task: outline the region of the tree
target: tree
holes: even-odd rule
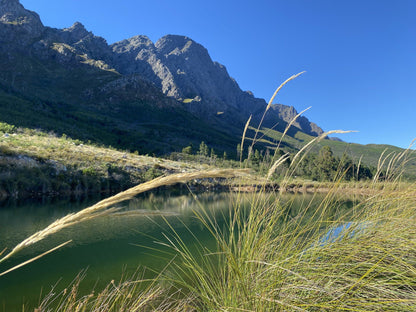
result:
[[[206,142],[202,141],[199,147],[199,155],[207,157],[208,155],[208,146],[204,143]]]
[[[191,155],[192,153],[192,146],[190,145],[186,147],[185,146],[182,150],[182,153],[185,154]]]
[[[253,162],[251,163],[258,165],[260,163],[261,155],[260,157],[260,152],[256,149],[253,154],[252,152],[251,155],[250,160]]]
[[[333,180],[335,178],[337,171],[337,165],[338,161],[336,159],[333,155],[333,153],[330,147],[328,146],[323,146],[319,152],[318,156],[316,159],[315,165],[319,175],[320,180],[327,181]]]
[[[215,153],[214,149],[212,147],[210,153],[210,158],[215,159],[217,156]]]
[[[354,174],[355,170],[355,165],[353,161],[348,155],[344,153],[340,160],[339,167],[343,176],[343,179],[349,181],[355,178]]]

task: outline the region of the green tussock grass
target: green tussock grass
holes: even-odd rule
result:
[[[335,183],[318,206],[314,207],[309,201],[305,201],[300,210],[293,212],[292,202],[285,200],[283,195],[270,193],[239,194],[230,209],[230,218],[226,226],[219,226],[215,218],[202,207],[194,214],[216,239],[217,248],[209,249],[196,237],[192,248],[187,245],[173,227],[162,244],[171,247],[172,260],[158,276],[149,282],[133,277],[122,283],[122,287],[115,287],[113,282],[103,291],[88,297],[79,295],[76,286],[72,298],[62,293],[57,297],[68,306],[78,305],[82,311],[122,311],[122,307],[127,311],[177,311],[178,306],[185,311],[413,311],[416,307],[416,235],[414,208],[416,204],[416,195],[414,185],[394,183],[386,184],[381,188],[374,186],[372,195],[360,198],[350,210],[337,210],[339,186]],[[42,304],[48,306],[50,311],[73,311],[62,306],[54,309],[49,296]],[[330,230],[344,225],[342,234],[324,239]],[[135,305],[146,307],[141,310],[129,308],[133,299]],[[250,201],[250,208],[243,205],[243,197],[248,197]],[[104,307],[101,302],[112,302],[111,307]],[[158,305],[163,302],[165,309]]]
[[[268,202],[263,196],[253,196],[249,212],[242,210],[237,203],[227,231],[217,227],[215,221],[202,214],[198,216],[212,232],[218,242],[218,251],[201,250],[201,256],[196,256],[177,237],[171,240],[171,246],[179,254],[180,260],[176,264],[174,277],[169,280],[196,295],[198,311],[313,311],[317,310],[334,311],[340,310],[363,311],[393,310],[400,311],[412,311],[416,306],[415,277],[415,218],[414,213],[415,201],[413,188],[378,192],[346,213],[334,216],[333,207],[337,203],[332,200],[333,192],[329,193],[320,206],[314,212],[308,203],[304,203],[303,210],[294,218],[289,215],[291,205],[276,199]],[[351,224],[344,234],[331,241],[321,242],[329,228]]]

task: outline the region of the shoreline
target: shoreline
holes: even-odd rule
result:
[[[192,181],[186,184],[180,183],[169,186],[159,188],[163,191],[170,190],[188,190],[198,192],[231,192],[254,193],[263,191],[268,192],[302,194],[327,193],[334,191],[337,193],[344,192],[353,195],[370,195],[389,187],[385,182],[379,184],[370,182],[343,182],[339,183],[329,182],[298,181],[292,182],[269,182],[265,183],[260,181],[248,181],[239,183],[223,179],[205,179],[201,180]],[[120,187],[98,190],[97,188],[68,190],[61,191],[55,190],[49,190],[45,192],[23,190],[17,191],[12,194],[3,189],[0,189],[0,204],[8,201],[41,200],[46,198],[53,199],[73,198],[75,199],[93,197],[99,197],[103,198],[116,194],[136,185],[132,184],[124,187]],[[408,185],[412,182],[403,182],[403,185]],[[394,187],[397,188],[397,182]]]

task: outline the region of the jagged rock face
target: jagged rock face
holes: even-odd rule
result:
[[[130,74],[137,73],[143,76],[152,82],[161,89],[167,95],[176,98],[180,98],[181,94],[174,82],[174,78],[168,67],[163,63],[159,56],[157,48],[149,38],[145,36],[136,36],[129,39],[116,43],[111,46],[114,52],[115,52],[114,61],[117,70],[124,74]]]
[[[155,44],[146,36],[138,36],[115,43],[111,47],[115,54],[113,65],[118,71],[124,74],[138,73],[159,87],[166,95],[181,100],[193,100],[187,109],[200,116],[210,118],[221,112],[221,118],[241,128],[251,114],[253,115],[253,123],[259,122],[266,106],[266,102],[262,99],[255,98],[251,92],[245,92],[240,89],[236,81],[230,77],[225,67],[217,62],[213,62],[205,48],[188,37],[175,35],[167,35],[158,40]],[[271,127],[280,122],[284,128],[298,113],[290,106],[278,105],[268,112],[263,125]],[[294,126],[311,135],[318,135],[323,132],[320,128],[303,117],[299,117]]]
[[[125,74],[138,73],[142,74],[151,81],[158,85],[166,95],[180,99],[189,99],[200,98],[205,102],[218,102],[237,107],[236,98],[237,93],[241,92],[236,82],[230,78],[224,66],[212,61],[207,51],[204,47],[187,37],[174,35],[167,35],[158,40],[154,45],[149,38],[142,36],[135,37],[116,43],[112,45],[113,50],[116,54],[116,67],[120,72]]]
[[[92,32],[88,32],[85,28],[84,25],[79,22],[75,22],[72,26],[68,28],[64,28],[61,33],[61,36],[64,41],[65,42],[69,44],[75,44],[83,39],[87,37],[93,36]]]
[[[78,54],[85,55],[89,59],[95,60],[99,60],[105,63],[109,63],[111,61],[112,55],[111,57],[112,52],[104,38],[96,36],[91,32],[87,31],[81,23],[77,22],[69,28],[63,29],[60,33],[61,41],[72,46]]]
[[[205,48],[188,37],[173,35],[167,35],[158,40],[155,44],[148,38],[144,36],[138,36],[116,43],[111,46],[115,54],[113,65],[121,74],[129,74],[138,73],[156,85],[163,93],[180,101],[187,101],[186,109],[198,116],[216,123],[220,122],[229,124],[241,129],[251,113],[265,107],[264,100],[254,98],[251,94],[241,91],[237,83],[229,76],[225,67],[219,63],[213,62]]]
[[[25,9],[18,0],[0,0],[0,50],[1,50],[11,55],[11,51],[17,51],[24,54],[31,55],[35,55],[44,60],[52,59],[69,66],[76,66],[80,64],[89,64],[102,69],[109,69],[108,63],[111,59],[112,52],[105,40],[86,30],[82,24],[78,22],[69,28],[66,28],[62,30],[44,27],[37,13]]]
[[[215,90],[215,82],[212,80],[213,76],[216,70],[215,65],[212,61],[206,49],[187,37],[168,35],[158,40],[155,45],[157,51],[158,57],[161,61],[168,69],[171,74],[171,79],[170,84],[175,85],[180,91],[179,98],[193,98],[199,96],[203,99],[208,99],[216,96],[207,92],[208,89]],[[172,90],[167,90],[167,94],[172,93]]]
[[[43,29],[43,25],[38,14],[34,12],[27,10],[22,6],[18,0],[0,0],[0,22],[6,24],[19,25],[25,27],[27,31],[35,35],[39,35]]]

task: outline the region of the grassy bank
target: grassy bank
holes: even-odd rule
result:
[[[110,147],[99,146],[72,139],[64,135],[59,137],[54,134],[30,129],[19,129],[3,123],[0,132],[0,198],[9,196],[17,198],[36,197],[47,195],[82,194],[105,192],[112,193],[125,189],[165,174],[200,170],[208,167],[208,165],[191,162],[182,162],[142,155],[137,152],[131,153]]]
[[[182,172],[190,172],[210,168],[237,168],[241,165],[235,161],[215,158],[198,155],[174,154],[176,160],[165,158],[158,158],[120,150],[110,147],[99,146],[72,139],[66,136],[58,137],[54,134],[28,129],[16,129],[10,128],[8,133],[0,132],[0,200],[9,197],[20,199],[30,197],[38,198],[43,196],[82,195],[102,193],[110,194],[120,191],[162,175],[167,175]],[[264,186],[269,191],[298,192],[328,192],[332,187],[332,182],[315,181],[304,178],[294,178],[282,176],[276,180],[266,181],[260,169],[265,170],[267,162],[259,165],[251,165],[251,174],[243,180],[223,182],[219,180],[207,180],[193,181],[198,185],[207,189],[238,190],[248,192],[260,191]],[[338,188],[353,193],[368,193],[374,186],[372,181],[362,181],[340,182]],[[382,189],[387,183],[377,186]]]

